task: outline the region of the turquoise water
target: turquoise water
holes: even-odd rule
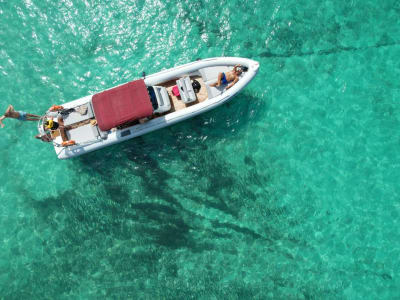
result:
[[[9,104],[32,113],[43,113],[50,105],[63,103],[139,77],[143,71],[150,73],[192,61],[199,57],[230,56],[248,57],[260,61],[260,70],[253,82],[227,105],[183,123],[73,160],[59,161],[51,147],[34,139],[36,124],[5,119],[6,128],[0,130],[0,299],[384,299],[397,299],[400,291],[400,235],[399,231],[400,123],[400,45],[400,3],[394,0],[374,1],[261,0],[243,1],[54,1],[44,0],[0,1],[0,99],[2,110]]]

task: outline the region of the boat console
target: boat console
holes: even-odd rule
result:
[[[180,95],[183,102],[187,104],[193,102],[197,100],[197,98],[193,88],[192,83],[189,76],[186,76],[176,81],[177,87],[178,85]]]

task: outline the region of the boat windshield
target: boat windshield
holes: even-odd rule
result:
[[[155,92],[153,87],[151,86],[147,87],[147,88],[150,98],[151,102],[154,110],[158,109],[158,104]]]

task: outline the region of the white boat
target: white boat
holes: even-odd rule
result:
[[[142,79],[132,81],[104,91],[94,95],[90,95],[49,109],[38,123],[38,129],[41,136],[45,137],[53,143],[55,151],[59,159],[66,159],[82,155],[162,128],[193,117],[212,109],[226,102],[238,93],[254,78],[259,68],[259,62],[245,58],[227,57],[219,57],[200,60],[146,76]],[[223,85],[215,87],[209,85],[217,81],[219,73],[231,71],[237,64],[247,68],[247,72],[242,72],[237,83],[228,89]]]

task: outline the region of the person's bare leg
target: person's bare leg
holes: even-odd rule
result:
[[[8,115],[12,112],[14,112],[14,109],[12,105],[11,106],[10,104],[6,110],[4,115],[7,116]]]
[[[41,118],[41,116],[33,114],[27,113],[27,117],[36,118]]]
[[[209,85],[212,87],[216,87],[214,86],[219,87],[221,85],[222,75],[222,73],[219,73],[218,77],[218,81],[212,84]]]
[[[26,120],[31,121],[38,121],[41,117],[37,115],[27,113],[26,116]]]

